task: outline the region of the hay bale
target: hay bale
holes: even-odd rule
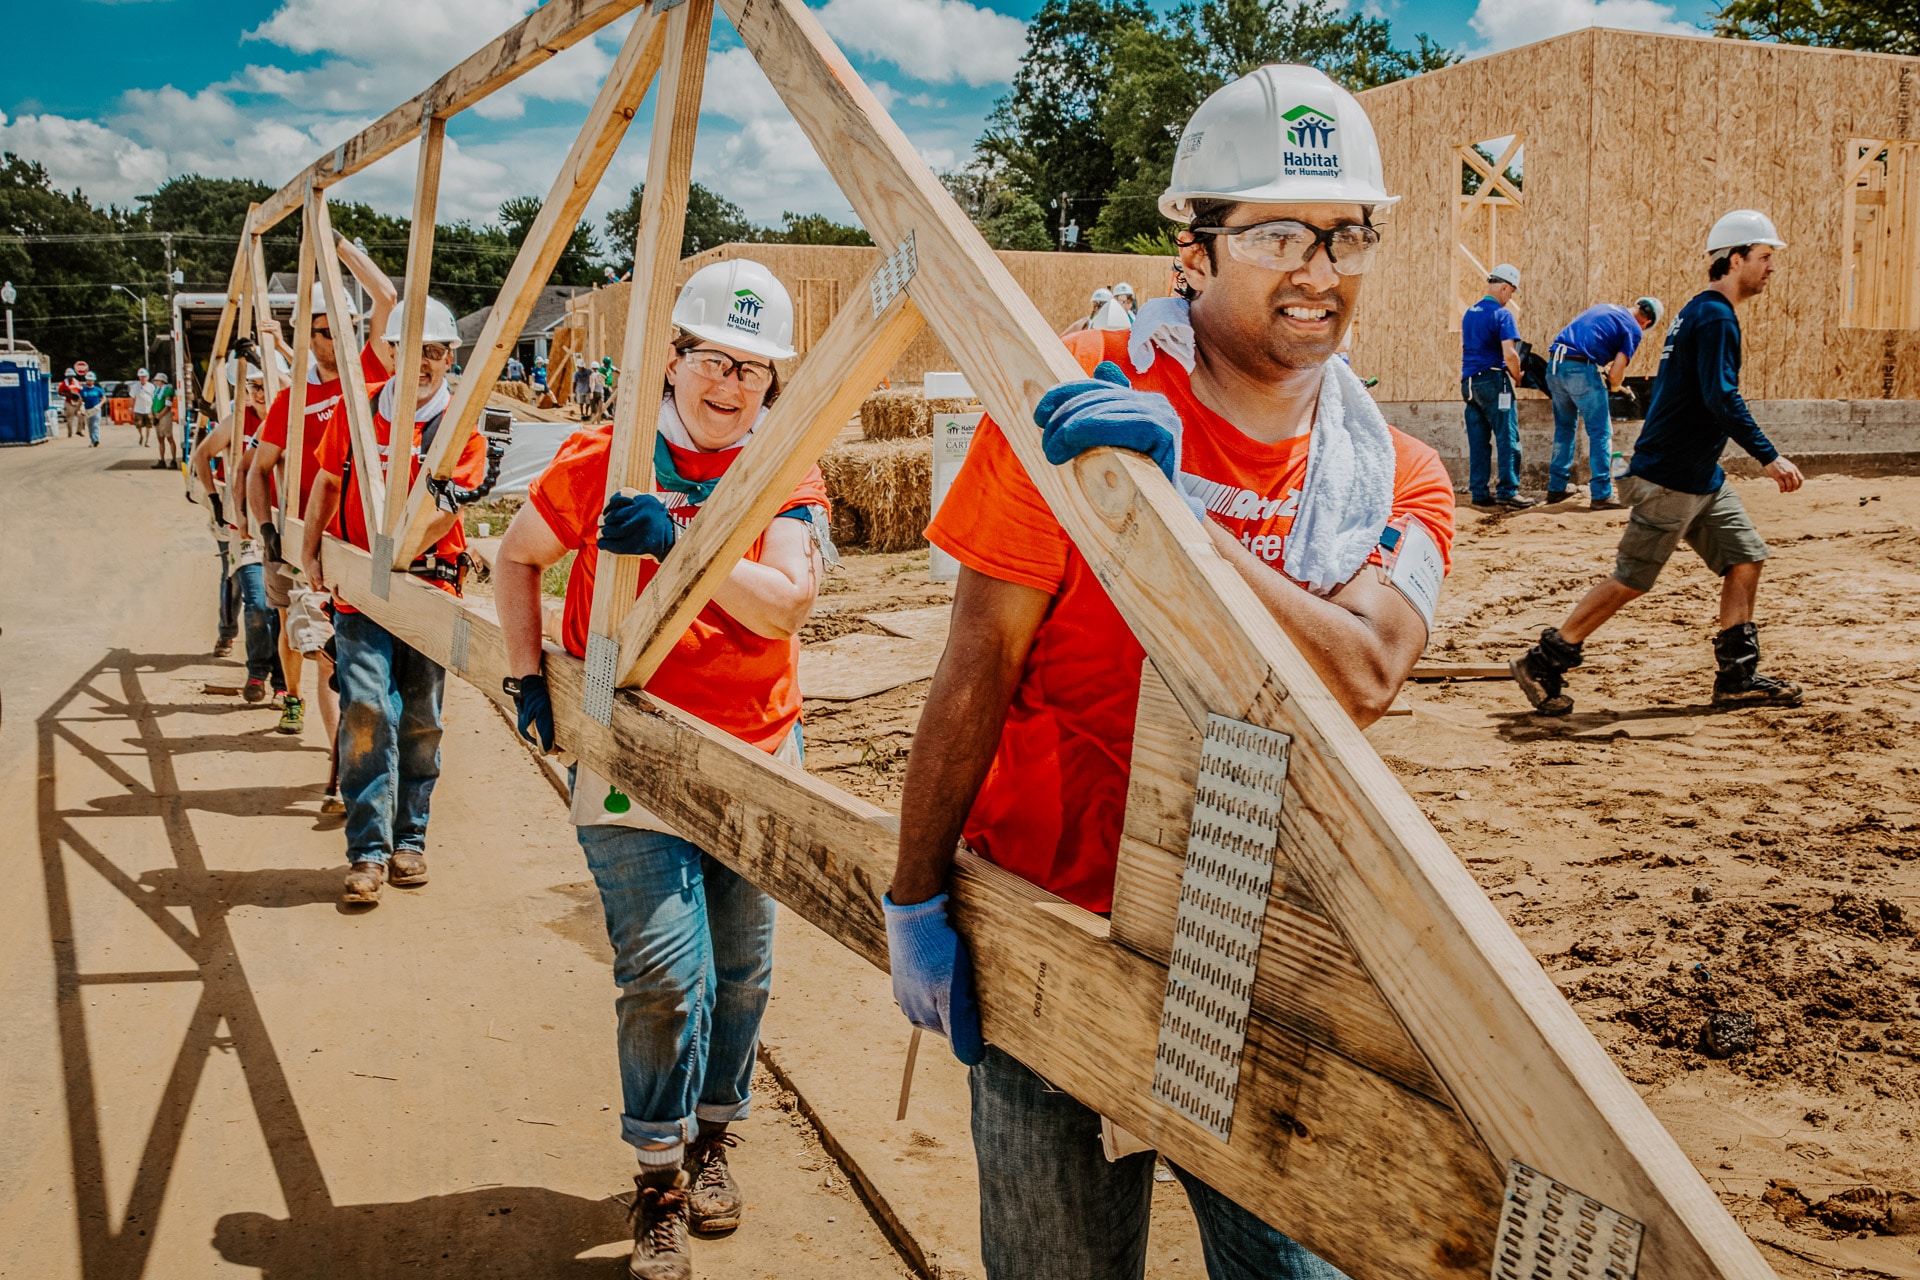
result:
[[[836,542],[880,552],[902,551],[927,546],[923,532],[931,517],[931,439],[854,440],[832,446],[819,461],[833,509],[832,531]]]
[[[860,418],[863,436],[868,442],[932,436],[932,425],[928,403],[918,389],[879,390],[869,395],[861,405]]]
[[[534,399],[533,390],[527,383],[502,379],[496,382],[493,393],[532,405]]]

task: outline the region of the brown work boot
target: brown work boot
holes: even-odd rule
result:
[[[628,1270],[633,1280],[690,1280],[693,1275],[689,1239],[687,1176],[683,1169],[671,1188],[650,1185],[642,1176],[635,1176],[636,1192],[631,1211],[634,1235]]]
[[[688,1150],[685,1167],[691,1182],[688,1199],[691,1230],[704,1235],[735,1230],[740,1224],[743,1213],[743,1199],[728,1166],[727,1151],[739,1141],[724,1129],[712,1135],[700,1137]]]
[[[381,863],[370,861],[360,861],[354,863],[345,879],[342,902],[349,905],[371,905],[377,903],[386,871]]]
[[[411,887],[427,883],[428,878],[427,864],[423,852],[411,849],[399,849],[394,852],[388,865],[388,882],[396,887]]]

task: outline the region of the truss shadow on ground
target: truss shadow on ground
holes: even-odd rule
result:
[[[626,1275],[624,1256],[579,1259],[575,1255],[628,1237],[626,1204],[619,1197],[593,1201],[540,1187],[492,1187],[398,1203],[334,1206],[322,1213],[288,1220],[257,1213],[232,1213],[219,1220],[212,1242],[226,1262],[261,1269],[262,1280],[379,1280],[399,1275],[430,1280],[507,1280],[538,1276],[546,1280],[609,1280]]]

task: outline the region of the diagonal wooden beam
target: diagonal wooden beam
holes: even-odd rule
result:
[[[712,20],[712,0],[691,0],[671,12],[659,92],[656,101],[621,357],[625,394],[617,397],[608,466],[607,497],[625,491],[653,492],[653,457],[660,401],[652,390],[662,385],[672,336],[671,313],[675,298],[692,162]],[[589,618],[589,632],[602,638],[595,651],[618,633],[634,602],[641,558],[606,554],[599,560]]]
[[[1497,190],[1502,191],[1516,204],[1523,204],[1521,193],[1512,187],[1504,176],[1506,167],[1524,144],[1524,134],[1516,133],[1498,160],[1490,168],[1483,156],[1471,145],[1459,148],[1460,156],[1483,177],[1482,185],[1462,208],[1457,225],[1463,225]]]
[[[1846,176],[1842,184],[1843,189],[1852,189],[1869,166],[1875,162],[1888,145],[1885,141],[1862,139],[1851,139],[1848,145],[1849,152]]]
[[[408,492],[405,510],[394,539],[394,567],[402,569],[423,551],[436,509],[427,494],[426,477],[447,478],[478,423],[489,394],[587,204],[657,72],[662,58],[667,19],[650,9],[634,25],[616,59],[518,254],[480,335],[464,363],[462,376],[442,425]]]
[[[315,282],[316,264],[310,210],[302,208],[296,284],[296,299],[292,315],[293,333],[286,445],[283,449],[277,489],[278,505],[274,515],[283,532],[288,512],[298,510],[300,479],[304,466],[306,401],[309,384],[307,365],[311,359],[311,299]]]
[[[384,158],[417,136],[424,115],[445,121],[641,6],[646,0],[550,0],[452,69],[429,87],[311,164],[262,203],[257,228],[262,233],[299,209],[309,189],[328,187]]]
[[[870,304],[870,286],[857,289],[811,352],[760,428],[663,563],[620,630],[620,685],[644,686],[742,556],[773,520],[796,486],[873,387],[922,329],[925,322],[902,290],[877,316]]]
[[[353,471],[370,540],[384,505],[387,480],[372,419],[372,409],[361,363],[357,329],[349,312],[325,192],[316,188],[310,196],[308,217],[314,257],[336,353],[341,387],[341,411],[346,415],[354,460]]]
[[[406,430],[395,425],[396,438],[407,442],[404,449],[396,445],[395,458],[409,451],[419,391],[417,372],[422,359],[423,329],[430,284],[438,196],[445,136],[445,121],[428,116],[420,132],[414,203],[406,266],[400,347],[395,352],[395,398],[393,423],[410,425]],[[410,477],[406,468],[399,468],[400,481],[388,483],[385,506],[376,526],[397,539],[398,525],[403,516]],[[403,568],[412,561],[410,556],[392,567]]]
[[[1307,837],[1290,854],[1312,892],[1328,908],[1501,1169],[1515,1158],[1646,1224],[1643,1273],[1667,1278],[1768,1277],[1767,1265],[1326,688],[1152,463],[1140,455],[1098,449],[1061,468],[1047,462],[1030,413],[1048,387],[1085,376],[801,0],[722,0],[722,7],[878,243],[918,236],[920,269],[909,287],[915,302],[956,357],[1045,500],[1195,723],[1214,712],[1290,734],[1289,782],[1301,798]],[[1195,1170],[1236,1199],[1263,1193],[1226,1162],[1209,1161]],[[983,1005],[989,1040],[1015,1035],[1019,1011]],[[1310,1238],[1326,1225],[1287,1216],[1275,1224]]]

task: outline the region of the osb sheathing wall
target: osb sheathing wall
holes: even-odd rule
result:
[[[865,247],[727,244],[681,261],[679,279],[682,283],[701,267],[726,258],[750,257],[767,266],[788,290],[796,304],[796,340],[801,358],[781,364],[782,375],[789,378],[804,358],[807,340],[821,335],[832,316],[829,282],[836,282],[839,305],[847,305],[856,286],[874,266],[878,249]],[[1124,281],[1133,285],[1141,301],[1168,294],[1172,258],[1155,256],[1000,251],[998,255],[1056,331],[1092,310],[1087,303],[1093,289]],[[602,287],[576,305],[592,311],[587,320],[589,357],[597,360],[603,353],[619,361],[630,284]],[[888,375],[895,385],[917,382],[929,370],[954,370],[960,367],[929,329],[913,342]]]
[[[1704,242],[1712,222],[1732,207],[1756,207],[1772,215],[1789,247],[1767,292],[1743,309],[1745,393],[1755,399],[1920,399],[1920,331],[1841,328],[1847,241],[1842,219],[1842,167],[1848,139],[1920,137],[1920,59],[1592,29],[1499,54],[1361,94],[1381,141],[1388,186],[1404,196],[1388,224],[1384,261],[1367,276],[1354,349],[1355,367],[1382,380],[1375,394],[1383,401],[1458,399],[1459,336],[1450,313],[1452,202],[1460,191],[1457,145],[1524,133],[1524,215],[1502,214],[1500,255],[1522,270],[1520,334],[1543,349],[1569,318],[1596,302],[1660,295],[1672,313],[1707,284]],[[1660,331],[1653,333],[1628,372],[1651,375],[1657,366]]]

